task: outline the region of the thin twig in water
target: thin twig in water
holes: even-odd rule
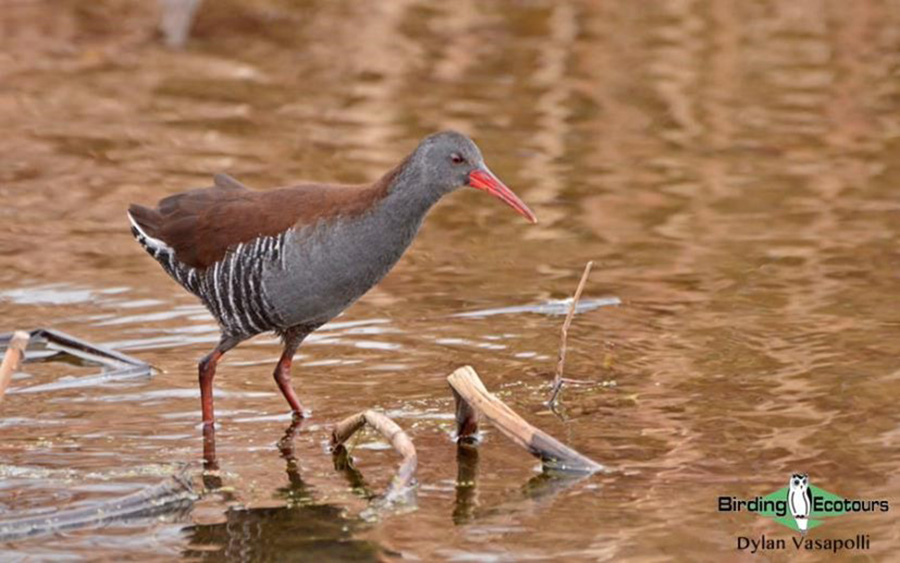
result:
[[[593,265],[593,261],[589,261],[586,265],[583,273],[572,300],[568,313],[561,330],[561,337],[558,360],[554,380],[552,385],[551,396],[547,403],[551,409],[555,409],[564,381],[563,377],[565,360],[567,348],[567,338],[568,330],[576,311],[579,300]]]

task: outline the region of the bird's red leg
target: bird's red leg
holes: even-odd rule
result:
[[[238,344],[239,340],[224,336],[215,349],[198,363],[199,381],[201,400],[202,418],[204,425],[214,423],[214,416],[212,386],[217,364],[221,357],[229,350]]]
[[[204,424],[206,424],[214,422],[213,406],[212,387],[213,380],[215,375],[217,362],[224,355],[217,349],[202,359],[198,366],[201,398],[202,419]]]
[[[307,413],[303,408],[292,387],[290,374],[292,362],[293,351],[285,351],[278,363],[274,372],[274,378],[279,388],[295,414],[301,417],[306,417]]]
[[[302,341],[309,333],[308,332],[293,332],[284,335],[285,348],[281,357],[274,371],[274,378],[280,390],[290,406],[295,416],[303,418],[307,417],[308,413],[304,410],[298,398],[291,385],[291,369],[293,356]]]
[[[203,468],[202,479],[204,486],[207,490],[217,490],[222,488],[223,484],[216,455],[215,424],[203,424]]]

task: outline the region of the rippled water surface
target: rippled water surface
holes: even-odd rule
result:
[[[766,494],[786,485],[790,472],[806,471],[815,485],[847,497],[886,498],[897,505],[890,513],[843,516],[810,533],[822,538],[871,534],[871,550],[856,554],[886,560],[900,548],[900,411],[900,4],[896,0],[589,2],[570,1],[459,2],[208,1],[202,7],[186,50],[166,50],[155,35],[155,2],[5,0],[0,21],[0,332],[49,326],[143,359],[159,370],[152,376],[8,395],[0,405],[0,514],[6,517],[48,507],[83,507],[157,482],[183,465],[199,476],[202,452],[195,364],[217,341],[216,323],[132,241],[123,209],[131,202],[147,204],[228,171],[257,189],[308,179],[355,182],[376,179],[432,131],[454,127],[475,137],[492,169],[530,204],[542,221],[534,227],[482,193],[456,193],[434,209],[410,252],[379,286],[302,346],[293,372],[299,395],[315,415],[295,429],[270,374],[280,351],[274,338],[260,337],[227,354],[216,380],[220,490],[205,495],[191,511],[2,544],[2,559],[78,555],[87,558],[325,558],[707,560],[737,557],[736,536],[791,537],[787,529],[751,514],[717,514],[716,497]],[[532,422],[615,470],[577,482],[537,474],[535,461],[489,427],[478,452],[458,451],[451,440],[453,404],[445,377],[463,363],[475,366],[488,386]],[[354,449],[357,473],[336,471],[325,446],[330,424],[364,408],[381,408],[408,431],[419,452],[417,510],[372,520],[361,517],[368,498],[388,484],[398,458],[370,433]],[[565,389],[562,420],[542,408],[555,362],[563,308],[552,303],[571,294],[588,259],[596,262],[584,299],[620,298],[622,304],[586,307],[571,326],[567,375],[599,383]],[[13,389],[92,374],[94,368],[46,361],[26,364]]]

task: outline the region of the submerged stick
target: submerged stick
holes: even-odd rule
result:
[[[21,331],[16,331],[12,336],[0,367],[0,400],[1,402],[11,380],[12,375],[24,358],[26,348],[29,342],[30,336],[27,332]]]
[[[99,503],[88,507],[46,513],[34,516],[0,521],[0,541],[7,541],[70,529],[89,527],[127,518],[154,515],[193,501],[195,497],[190,479],[183,474],[173,476],[158,484],[150,486],[129,495]]]
[[[576,311],[577,306],[593,265],[593,261],[589,261],[586,265],[583,273],[574,295],[567,315],[562,327],[558,358],[555,375],[551,391],[551,396],[547,403],[551,409],[555,408],[560,393],[564,382],[563,374],[567,348],[567,337],[568,331]]]
[[[590,459],[529,424],[498,398],[487,390],[472,366],[464,366],[453,372],[448,378],[448,382],[456,395],[497,427],[504,435],[542,461],[546,467],[561,471],[592,473],[603,470],[604,466]],[[459,412],[468,413],[465,409],[457,409],[458,434],[463,436],[462,427],[471,420],[467,415],[459,419]]]
[[[460,443],[473,443],[477,441],[478,421],[478,413],[451,385],[451,389],[455,399],[455,416],[457,424],[457,441]]]
[[[100,374],[61,379],[48,383],[10,389],[8,394],[21,393],[30,393],[77,388],[105,383],[111,381],[151,375],[152,370],[149,364],[101,345],[96,345],[59,331],[45,328],[38,328],[30,332],[30,341],[33,350],[29,352],[29,360],[45,360],[61,357],[70,356],[88,364],[98,364],[104,368]],[[9,334],[0,334],[0,345],[10,345],[14,337]]]
[[[372,410],[367,410],[351,416],[338,423],[332,432],[331,443],[336,452],[343,448],[343,444],[366,424],[377,430],[403,458],[401,463],[387,490],[380,501],[388,505],[401,498],[407,491],[414,477],[417,466],[417,453],[411,440],[402,428],[385,415]]]

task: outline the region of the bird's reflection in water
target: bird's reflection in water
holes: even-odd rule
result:
[[[286,506],[265,508],[231,509],[226,512],[227,522],[207,525],[194,525],[186,528],[190,543],[183,553],[186,558],[234,561],[326,561],[330,560],[383,561],[390,553],[375,543],[353,538],[366,525],[361,520],[347,517],[345,508],[338,505],[315,502],[314,489],[303,480],[294,451],[294,440],[302,424],[302,420],[294,420],[277,445],[285,462],[288,484],[278,489],[278,496],[286,501]],[[209,488],[211,484],[221,484],[216,465],[214,429],[204,433],[204,483]],[[357,471],[360,487],[366,487]]]
[[[285,500],[289,507],[298,505],[315,504],[313,497],[314,490],[303,480],[300,474],[300,467],[295,454],[294,441],[303,424],[303,419],[295,417],[277,444],[281,457],[285,461],[288,484],[277,489],[277,496]]]
[[[202,480],[206,490],[213,491],[221,489],[223,484],[219,472],[219,467],[216,453],[215,428],[213,424],[203,424],[203,467]]]

